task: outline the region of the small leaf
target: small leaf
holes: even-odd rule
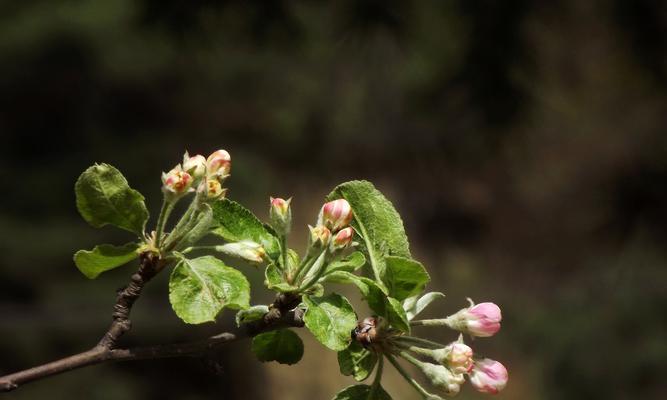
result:
[[[376,387],[374,391],[373,391],[371,386],[365,385],[355,385],[346,388],[340,392],[335,396],[333,400],[392,400],[389,394],[380,386]]]
[[[116,168],[107,164],[95,164],[82,173],[75,184],[75,189],[77,208],[84,219],[94,227],[99,228],[110,224],[137,234],[141,237],[148,217],[148,212],[144,203],[144,197],[137,191],[130,188],[126,179]]]
[[[265,225],[247,209],[236,202],[226,199],[212,203],[213,213],[213,217],[215,226],[212,233],[221,237],[229,242],[237,242],[245,240],[249,240],[261,244],[269,257],[273,260],[277,260],[280,253],[280,245],[279,241]]]
[[[75,265],[88,279],[94,279],[101,273],[121,266],[137,258],[138,254],[139,245],[135,243],[129,243],[122,246],[115,246],[106,244],[95,246],[92,251],[84,250],[80,250],[75,253],[74,258]]]
[[[357,318],[351,305],[347,299],[335,293],[322,297],[314,297],[304,296],[303,301],[307,308],[304,318],[305,325],[322,344],[335,351],[340,351],[346,349],[351,340],[351,331],[357,326]]]
[[[411,320],[425,309],[430,303],[439,298],[445,298],[444,294],[440,292],[429,292],[420,297],[418,296],[414,296],[407,299],[403,302],[403,307],[406,312],[407,318],[409,320]]]
[[[266,305],[256,305],[258,306],[253,306],[246,309],[243,309],[237,312],[235,319],[238,328],[243,324],[258,320],[263,318],[265,314],[267,314],[270,308]]]
[[[410,333],[410,327],[405,310],[404,310],[400,301],[396,299],[391,297],[387,297],[387,312],[386,316],[391,326],[404,332]]]
[[[287,329],[283,329],[260,334],[254,337],[252,341],[252,350],[260,362],[275,361],[282,364],[292,365],[299,362],[303,356],[304,350],[303,342],[297,334]]]
[[[197,324],[215,320],[218,313],[225,307],[236,309],[249,308],[250,286],[244,275],[237,270],[227,266],[221,261],[210,255],[193,259],[181,259],[174,269],[170,277],[169,288],[169,297],[172,307],[178,316],[186,323]]]
[[[298,288],[289,284],[285,281],[282,273],[274,263],[270,263],[265,270],[265,284],[268,289],[281,292],[295,292]]]
[[[366,262],[364,254],[358,251],[356,251],[351,254],[342,260],[331,262],[326,268],[324,274],[325,275],[332,272],[340,270],[340,271],[353,272],[358,269],[362,267]]]
[[[351,224],[361,238],[359,248],[366,256],[376,280],[383,286],[385,278],[384,254],[406,257],[410,257],[409,246],[401,218],[389,200],[368,181],[350,181],[337,186],[327,197],[328,201],[340,198],[346,199],[351,205],[354,216]]]
[[[338,360],[341,374],[348,376],[351,375],[358,381],[362,381],[366,379],[373,370],[378,360],[377,354],[366,349],[357,341],[353,341],[348,348],[342,351],[338,352]]]
[[[407,298],[421,293],[430,279],[429,275],[421,263],[415,260],[407,258],[395,256],[387,256],[385,259],[386,270],[385,277],[386,283],[389,290],[389,295],[401,301]]]

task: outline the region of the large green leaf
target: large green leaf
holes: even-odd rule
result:
[[[338,352],[338,360],[341,373],[346,376],[351,375],[358,381],[362,381],[366,379],[373,370],[378,360],[377,354],[366,349],[357,341],[352,341],[349,347],[342,351]]]
[[[287,329],[282,329],[274,331],[262,333],[254,337],[252,341],[252,350],[260,361],[264,362],[271,361],[275,361],[279,363],[291,365],[299,362],[303,356],[304,350],[303,343],[297,334]]]
[[[346,199],[351,205],[354,216],[352,225],[361,237],[359,249],[366,255],[376,280],[384,284],[385,267],[384,260],[384,255],[393,255],[405,257],[410,257],[409,245],[400,216],[389,200],[368,181],[350,181],[337,186],[327,197],[328,201],[340,198]]]
[[[141,236],[148,218],[148,212],[144,203],[144,197],[137,191],[130,188],[126,179],[116,168],[107,164],[95,164],[82,173],[75,185],[75,189],[77,208],[84,219],[93,226],[98,228],[110,224],[137,234]]]
[[[385,279],[389,291],[389,295],[401,301],[407,298],[421,293],[430,279],[429,275],[421,263],[415,260],[403,257],[395,256],[386,256],[385,261],[386,266]]]
[[[304,296],[303,301],[307,308],[304,318],[305,325],[322,344],[335,351],[340,351],[346,349],[351,340],[351,331],[357,326],[357,318],[351,305],[347,299],[335,293],[322,297],[316,297]]]
[[[235,269],[227,266],[221,261],[210,255],[193,259],[181,259],[174,269],[170,277],[169,288],[169,297],[172,307],[178,316],[186,323],[197,324],[215,320],[218,313],[225,307],[236,309],[244,309],[249,307],[250,286],[244,275]]]
[[[212,203],[213,212],[214,228],[212,233],[217,235],[229,242],[236,242],[244,240],[249,240],[261,244],[264,248],[268,256],[273,260],[277,260],[280,253],[280,242],[272,232],[250,211],[236,202],[226,199]]]
[[[392,400],[389,394],[380,386],[376,387],[374,391],[371,386],[365,385],[355,385],[346,388],[340,392],[335,396],[333,400]]]
[[[123,265],[137,258],[138,254],[139,245],[135,243],[129,243],[122,246],[115,246],[106,244],[95,246],[92,251],[84,250],[80,250],[75,253],[74,258],[75,265],[88,279],[93,279],[103,272],[110,270]]]

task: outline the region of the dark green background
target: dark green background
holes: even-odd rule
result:
[[[223,147],[234,157],[229,196],[266,218],[269,195],[294,196],[295,232],[290,243],[302,251],[307,223],[313,223],[324,196],[336,183],[353,178],[369,178],[392,199],[403,216],[415,255],[427,265],[434,279],[430,287],[449,296],[427,313],[439,317],[465,306],[465,297],[498,302],[504,311],[504,326],[496,338],[475,340],[473,348],[508,365],[511,381],[499,399],[657,399],[667,391],[667,268],[667,9],[663,1],[634,0],[534,2],[524,1],[269,1],[23,1],[0,1],[0,299],[0,373],[7,373],[91,347],[109,323],[115,290],[126,282],[133,269],[127,266],[89,282],[73,266],[71,254],[100,242],[121,243],[131,238],[110,228],[95,230],[78,218],[72,188],[79,173],[94,162],[109,162],[123,171],[132,185],[146,195],[154,216],[160,203],[160,173],[178,163],[184,150],[206,154]],[[327,399],[352,380],[338,374],[335,356],[300,331],[307,344],[303,363],[292,367],[258,363],[249,355],[249,342],[230,346],[214,360],[167,360],[96,366],[32,384],[4,397],[11,399]],[[165,274],[152,283],[133,311],[134,328],[125,343],[144,344],[200,338],[231,324],[232,312],[223,313],[217,325],[185,327],[169,308]],[[418,398],[392,371],[384,381],[396,400]],[[254,302],[271,299],[261,286],[262,272],[239,265],[252,281]],[[453,332],[421,330],[425,336],[444,341],[455,339]],[[459,399],[481,398],[467,385]]]

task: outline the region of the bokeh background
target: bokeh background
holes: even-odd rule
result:
[[[466,297],[497,302],[504,310],[504,327],[496,337],[474,341],[475,349],[508,365],[511,382],[498,399],[659,399],[667,392],[667,103],[667,9],[664,2],[644,0],[530,2],[525,0],[377,1],[325,1],[9,0],[0,3],[0,178],[4,188],[0,197],[0,373],[8,373],[92,347],[109,323],[115,289],[125,284],[134,267],[126,266],[88,282],[70,260],[75,250],[103,242],[122,243],[131,238],[110,228],[94,230],[77,215],[72,187],[79,173],[94,162],[109,162],[123,171],[132,186],[145,193],[154,216],[160,204],[160,173],[178,163],[184,150],[206,154],[220,147],[229,150],[234,161],[229,195],[266,218],[269,195],[293,196],[296,229],[290,244],[301,250],[305,245],[305,224],[313,222],[324,197],[337,183],[358,177],[373,180],[402,213],[415,256],[427,265],[434,279],[428,288],[447,292],[447,300],[433,306],[427,316],[443,316],[464,306]],[[304,361],[293,367],[255,362],[245,343],[230,346],[213,358],[150,361],[90,367],[31,384],[3,397],[10,399],[328,399],[353,380],[338,374],[335,354],[318,345],[305,330],[298,332],[307,343]],[[126,344],[148,344],[200,338],[229,327],[234,314],[224,311],[217,324],[187,327],[174,316],[167,299],[167,275],[153,281],[133,311],[134,329],[124,340]],[[383,383],[397,400],[419,398],[390,368]],[[271,300],[261,285],[263,272],[239,265],[253,283],[254,302]],[[454,339],[453,332],[420,330],[423,335],[442,342]],[[467,385],[459,399],[482,399]],[[361,313],[364,305],[350,292]]]

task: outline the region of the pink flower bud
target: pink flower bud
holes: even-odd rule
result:
[[[343,229],[342,229],[335,234],[332,241],[332,249],[337,250],[342,249],[348,246],[352,242],[353,234],[354,236],[354,231],[352,227],[348,227]]]
[[[291,218],[292,220],[290,204],[291,199],[285,200],[281,198],[275,198],[271,197],[270,200],[271,205],[270,210],[270,217],[271,225],[279,235],[285,235],[289,233],[291,226]]]
[[[443,349],[435,350],[433,352],[433,359],[442,364],[447,366],[456,374],[461,374],[469,372],[473,366],[473,349],[461,342],[452,342]]]
[[[182,169],[186,172],[191,175],[194,180],[197,181],[205,175],[206,171],[206,159],[201,155],[197,155],[190,157],[187,151],[183,160]]]
[[[325,225],[334,232],[335,232],[347,226],[352,219],[353,215],[350,204],[344,199],[338,199],[324,204],[321,210],[318,225]]]
[[[508,379],[508,374],[507,369],[499,362],[488,358],[475,362],[470,375],[470,383],[479,391],[485,393],[496,394],[506,386]]]
[[[490,337],[500,330],[500,322],[502,318],[500,309],[496,304],[489,302],[484,302],[461,310],[446,319],[448,325],[452,328],[471,335],[479,337]]]
[[[310,232],[309,243],[310,241],[309,247],[312,247],[320,249],[326,247],[329,243],[331,237],[331,233],[329,229],[323,225],[319,225],[315,227],[308,226]]]
[[[178,165],[167,173],[162,174],[163,189],[166,193],[170,193],[179,195],[182,194],[187,193],[191,186],[193,181],[191,175],[184,171],[182,169],[180,165]]]
[[[231,167],[231,158],[228,152],[224,150],[217,150],[208,157],[207,162],[207,172],[209,176],[213,175],[216,176],[225,177],[229,174]]]

